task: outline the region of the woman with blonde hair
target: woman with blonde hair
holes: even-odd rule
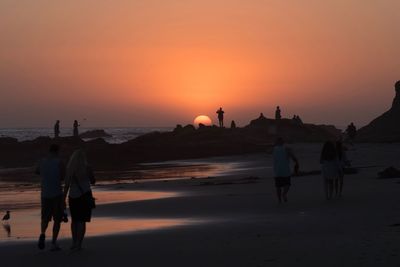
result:
[[[69,206],[72,220],[71,221],[71,229],[73,242],[71,250],[79,250],[81,249],[86,230],[86,222],[90,222],[91,218],[91,210],[95,207],[94,200],[91,189],[91,184],[95,184],[95,180],[92,172],[87,163],[86,156],[82,149],[77,149],[72,155],[67,166],[64,191],[64,204],[68,193],[69,193]]]

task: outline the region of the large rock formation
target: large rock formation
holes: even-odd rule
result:
[[[361,142],[400,142],[400,81],[397,81],[395,85],[396,96],[393,101],[392,107],[386,112],[372,121],[371,123],[364,127],[359,130],[357,134],[357,140]]]
[[[141,162],[150,162],[179,159],[231,155],[258,152],[266,152],[270,150],[277,136],[281,136],[290,142],[318,142],[337,138],[342,133],[334,127],[309,124],[299,124],[290,119],[283,119],[277,120],[267,119],[262,115],[245,127],[232,129],[213,126],[204,126],[197,129],[192,125],[187,125],[183,127],[179,125],[171,132],[155,132],[146,134],[121,144],[110,144],[99,138],[86,142],[78,137],[62,137],[55,139],[47,137],[40,137],[34,140],[19,142],[15,139],[5,138],[0,138],[0,167],[12,168],[32,166],[42,157],[46,155],[50,144],[57,143],[61,145],[61,156],[66,162],[75,148],[84,148],[91,164],[95,170],[117,170],[132,167],[133,164]]]

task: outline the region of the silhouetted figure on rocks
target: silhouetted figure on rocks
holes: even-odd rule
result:
[[[79,136],[79,132],[78,127],[80,126],[77,120],[74,120],[73,129],[73,135],[74,137],[78,137]]]
[[[290,166],[290,160],[293,160],[295,163],[295,173],[297,173],[299,168],[299,164],[297,159],[290,148],[286,147],[282,138],[278,138],[274,147],[273,152],[273,167],[278,200],[280,204],[283,198],[284,203],[288,201],[287,194],[290,188],[291,184],[291,178],[292,172]]]
[[[357,133],[357,129],[353,122],[347,127],[346,132],[350,141],[352,142],[350,143],[353,143],[356,137]]]
[[[222,107],[220,107],[220,109],[215,112],[218,114],[219,125],[221,128],[224,127],[224,122],[223,124],[224,116],[224,110],[223,112]]]
[[[10,220],[10,211],[6,211],[6,214],[3,216],[2,221],[6,221]]]
[[[294,115],[292,119],[292,121],[296,123],[297,124],[303,124],[302,120],[301,119],[298,115]]]
[[[231,125],[231,129],[235,129],[236,128],[236,124],[234,120],[232,120]]]
[[[282,118],[281,114],[281,110],[279,106],[277,106],[275,114],[275,118],[276,120],[280,120]]]
[[[57,120],[54,126],[54,138],[58,138],[60,134],[60,122],[61,121]]]

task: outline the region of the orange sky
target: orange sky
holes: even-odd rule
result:
[[[235,119],[240,126],[262,113],[271,117],[276,105],[281,105],[284,116],[292,117],[294,113],[299,114],[304,121],[345,125],[353,120],[361,126],[388,108],[394,93],[393,83],[400,78],[400,0],[333,0],[329,1],[311,0],[270,1],[266,0],[201,0],[158,0],[134,1],[84,0],[63,2],[39,0],[0,0],[0,127],[52,126],[54,120],[59,119],[69,126],[73,120],[87,118],[86,126],[172,126],[178,123],[191,123],[197,115],[204,114],[215,120],[215,112],[221,105],[225,110],[226,120]]]

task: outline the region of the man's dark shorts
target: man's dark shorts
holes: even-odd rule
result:
[[[280,187],[291,186],[291,177],[275,177],[275,185],[276,187]]]
[[[52,219],[56,222],[61,222],[63,215],[63,196],[61,195],[53,198],[42,198],[41,201],[41,206],[42,208],[41,212],[41,216],[42,220],[49,221],[53,220]]]

